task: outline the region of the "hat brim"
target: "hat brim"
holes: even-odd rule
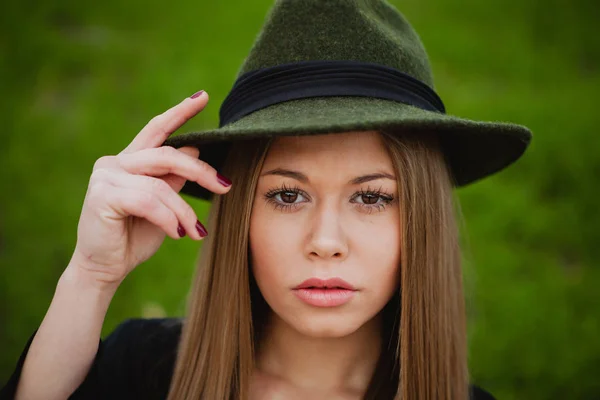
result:
[[[531,139],[531,132],[527,127],[511,123],[475,121],[454,116],[432,112],[398,102],[373,98],[357,97],[319,97],[288,101],[263,108],[221,128],[203,131],[184,133],[170,137],[164,144],[177,148],[184,146],[196,146],[201,149],[200,158],[219,170],[224,160],[231,141],[263,137],[335,133],[353,131],[385,130],[391,132],[433,132],[438,136],[456,186],[462,186],[492,174],[510,165],[524,153]],[[186,194],[209,200],[213,194],[194,182],[188,181],[182,190]]]

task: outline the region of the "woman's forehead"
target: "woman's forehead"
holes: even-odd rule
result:
[[[321,135],[296,136],[292,137],[280,137],[272,143],[260,173],[261,177],[276,175],[290,177],[303,182],[314,184],[324,183],[328,186],[339,184],[346,185],[361,177],[378,175],[391,177],[395,176],[393,165],[380,134],[374,131],[367,132],[349,132]]]
[[[366,131],[362,132],[350,132],[310,135],[277,137],[271,144],[264,164],[277,163],[290,163],[306,161],[308,162],[318,160],[322,162],[332,158],[339,162],[345,160],[349,162],[360,160],[367,161],[371,159],[375,161],[383,157],[389,158],[380,134],[376,131]]]

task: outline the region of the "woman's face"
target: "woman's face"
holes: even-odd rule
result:
[[[355,132],[339,134],[277,138],[270,147],[260,174],[252,211],[250,229],[250,241],[253,274],[264,298],[276,315],[300,333],[316,337],[340,337],[352,333],[376,316],[392,296],[398,285],[400,257],[400,219],[396,178],[391,160],[378,132]]]

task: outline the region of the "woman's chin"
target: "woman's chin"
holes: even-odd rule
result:
[[[353,321],[346,316],[337,318],[330,316],[307,316],[307,317],[290,321],[293,328],[300,333],[308,337],[321,338],[340,338],[350,335],[358,330],[363,324]]]

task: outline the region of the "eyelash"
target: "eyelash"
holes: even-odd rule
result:
[[[290,193],[300,195],[306,198],[310,199],[310,197],[307,193],[296,186],[289,187],[284,184],[281,186],[270,189],[265,195],[265,199],[277,210],[288,211],[292,211],[298,208],[303,203],[283,203],[276,199],[276,196],[285,193]],[[351,201],[363,196],[372,196],[377,197],[383,202],[374,204],[368,204],[356,203],[361,209],[369,214],[375,211],[379,212],[382,211],[395,200],[393,196],[380,188],[375,190],[368,187],[366,190],[361,190],[352,195],[350,199]]]

